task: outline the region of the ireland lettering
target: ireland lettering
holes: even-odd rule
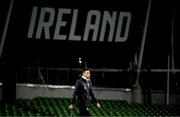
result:
[[[129,12],[107,11],[109,10],[102,11],[98,10],[80,11],[83,9],[75,9],[61,8],[57,9],[46,7],[35,7],[35,6],[32,8],[32,12],[29,26],[28,31],[27,38],[36,39],[50,39],[57,40],[78,41],[91,41],[95,42],[99,41],[100,42],[125,42],[128,38],[130,28],[131,20],[131,13]]]

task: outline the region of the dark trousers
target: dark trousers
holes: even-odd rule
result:
[[[85,116],[88,117],[86,116],[90,117],[91,115],[88,109],[89,108],[80,108],[80,115],[78,116]]]

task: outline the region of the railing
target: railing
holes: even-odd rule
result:
[[[48,68],[38,67],[40,68],[34,67],[21,67],[18,73],[17,74],[17,83],[29,83],[42,84],[46,84],[63,85],[74,85],[76,80],[77,80],[80,74],[81,70],[80,68]],[[112,73],[116,74],[116,76],[120,75],[123,71],[122,69],[91,69],[91,71],[92,81],[97,85],[105,86],[105,78],[107,73]]]
[[[80,74],[81,69],[79,68],[55,68],[35,67],[21,67],[18,73],[17,72],[16,82],[19,83],[25,83],[40,84],[61,85],[74,85]],[[94,86],[99,87],[121,88],[131,88],[133,85],[136,79],[136,72],[129,69],[111,69],[103,68],[99,69],[90,68],[91,70],[91,78]],[[166,69],[149,69],[151,70],[145,69],[141,69],[141,73],[139,81],[141,86],[144,88],[166,90],[167,72],[169,71]],[[170,83],[171,89],[180,89],[180,80],[178,80],[180,70],[178,69],[172,69],[174,70],[169,70],[171,74],[170,75]]]

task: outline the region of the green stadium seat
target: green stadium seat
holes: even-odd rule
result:
[[[0,116],[21,116],[31,117],[52,116],[71,116],[73,113],[73,116],[78,116],[79,112],[79,108],[75,108],[72,112],[68,109],[68,105],[70,104],[71,99],[67,98],[57,98],[51,97],[53,98],[47,97],[36,97],[38,98],[30,99],[17,99],[15,105],[11,105],[6,103],[0,102]],[[94,116],[180,116],[179,112],[176,110],[174,105],[160,105],[140,104],[130,104],[126,101],[118,100],[99,100],[103,108],[97,109],[95,105],[96,104],[90,103],[90,111],[93,117]]]

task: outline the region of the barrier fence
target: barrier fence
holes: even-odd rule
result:
[[[21,67],[18,71],[16,75],[16,82],[19,83],[25,83],[40,84],[61,85],[74,85],[79,76],[81,72],[81,68],[65,68],[35,67]],[[91,73],[91,79],[95,87],[99,87],[120,88],[132,88],[135,82],[136,78],[136,71],[135,71],[128,69],[105,69],[107,68],[101,69],[91,69],[90,67]],[[163,90],[166,91],[167,83],[167,74],[168,70],[164,69],[142,69],[141,72],[140,79],[139,77],[139,82],[143,89]],[[169,82],[171,92],[174,93],[179,92],[180,88],[180,82],[179,78],[178,78],[180,74],[178,69],[173,71],[171,69],[169,74],[170,80],[170,84]]]

